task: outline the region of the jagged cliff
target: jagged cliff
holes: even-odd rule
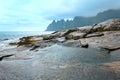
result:
[[[116,9],[118,10],[109,10],[102,12],[98,13],[96,16],[92,17],[85,17],[77,16],[73,18],[75,19],[71,20],[67,20],[65,21],[64,19],[58,20],[59,21],[53,20],[54,21],[50,24],[49,24],[46,30],[49,31],[51,31],[62,30],[76,27],[80,27],[90,25],[99,23],[109,19],[116,18],[120,18],[120,14],[119,16],[120,12],[120,9]]]

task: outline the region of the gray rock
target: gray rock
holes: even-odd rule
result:
[[[60,37],[62,38],[56,38],[57,41],[62,43],[63,42],[67,41],[66,40],[65,37]]]
[[[103,22],[99,24],[96,24],[92,26],[80,27],[73,29],[69,29],[65,30],[57,31],[51,34],[47,34],[38,36],[26,37],[21,38],[19,43],[19,45],[24,45],[28,44],[33,46],[34,45],[39,43],[39,46],[43,48],[47,46],[50,46],[54,44],[60,44],[58,43],[62,44],[63,42],[63,45],[66,44],[66,43],[72,45],[70,46],[75,46],[75,43],[77,47],[78,45],[76,44],[76,40],[80,40],[78,39],[84,40],[80,43],[81,42],[77,42],[83,47],[88,47],[90,45],[97,47],[102,47],[110,45],[116,46],[116,45],[120,44],[120,36],[119,38],[120,34],[119,35],[120,31],[120,19],[113,19],[111,20],[110,20]],[[34,40],[32,41],[31,42],[31,37]],[[70,41],[73,40],[73,42]],[[84,41],[85,39],[85,43]]]
[[[101,47],[102,48],[109,51],[114,51],[120,49],[120,46],[111,46],[110,45]]]
[[[81,47],[86,48],[88,48],[89,47],[88,42],[87,44],[85,40],[79,40],[79,42],[81,46]]]
[[[64,37],[68,40],[71,39],[75,40],[83,38],[86,34],[86,33],[74,32],[73,32],[69,34]]]
[[[95,32],[97,33],[92,33],[87,35],[86,38],[95,37],[99,37],[104,36],[104,33],[100,32]]]

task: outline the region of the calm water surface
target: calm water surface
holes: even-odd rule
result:
[[[39,31],[34,32],[28,31],[24,32],[0,32],[0,42],[1,40],[10,39],[17,38],[26,36],[30,36],[43,34],[47,34],[52,32],[54,31],[41,31],[43,32]]]

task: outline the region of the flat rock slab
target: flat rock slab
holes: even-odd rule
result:
[[[112,55],[108,54],[104,51],[100,51],[99,49],[89,48],[88,49],[80,48],[67,47],[56,45],[52,45],[54,46],[43,48],[45,49],[38,49],[38,51],[31,51],[31,55],[33,55],[33,58],[28,60],[12,60],[8,61],[4,60],[0,62],[0,80],[119,80],[120,71],[113,70],[111,64],[107,64],[109,63],[118,61],[116,62],[120,62],[120,58],[116,58],[119,56],[115,55]]]

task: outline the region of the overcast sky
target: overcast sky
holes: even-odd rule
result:
[[[55,20],[64,18],[65,19],[73,18],[75,16],[93,16],[97,14],[99,12],[101,12],[108,9],[116,9],[120,8],[120,0],[0,0],[0,31],[38,31],[45,30],[48,25],[51,21],[55,19]]]

